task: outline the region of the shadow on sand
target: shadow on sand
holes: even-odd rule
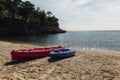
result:
[[[65,59],[70,58],[76,55],[73,55],[73,56],[61,58],[52,58],[52,57],[48,59],[48,62],[52,63],[55,62]]]
[[[37,60],[35,59],[40,59],[45,58],[43,57],[41,58],[37,58],[27,59],[15,60],[8,62],[5,63],[6,67],[8,65],[13,65],[23,63],[30,61]]]
[[[8,65],[13,65],[23,63],[30,61],[34,61],[33,60],[45,58],[46,57],[40,57],[42,58],[37,58],[27,59],[15,60],[8,62],[5,63],[6,67]],[[71,57],[60,58],[51,58],[51,56],[48,60],[48,62],[53,63],[51,62],[55,62],[65,59],[69,58]],[[72,57],[74,56],[70,56]]]

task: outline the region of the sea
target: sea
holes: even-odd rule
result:
[[[14,37],[16,36],[8,37],[2,37],[1,40],[9,41],[14,42],[22,42],[31,44],[40,45],[48,46],[57,45],[65,46],[78,49],[80,48],[81,49],[90,49],[105,50],[109,50],[120,51],[120,31],[118,30],[114,30],[112,31],[69,31],[65,33],[51,34],[34,35],[30,36],[18,36]]]

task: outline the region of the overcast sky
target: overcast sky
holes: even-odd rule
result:
[[[40,7],[40,9],[44,9],[46,11],[50,11],[59,19],[60,27],[61,28],[67,30],[120,30],[120,0],[27,0],[31,2],[36,5],[34,6]],[[22,0],[24,1],[26,0]]]

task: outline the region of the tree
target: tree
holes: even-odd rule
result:
[[[9,12],[11,13],[12,21],[15,19],[15,15],[17,15],[17,12],[21,2],[21,0],[10,0],[12,1],[8,4],[10,4],[10,8]]]
[[[7,13],[8,14],[9,13],[10,3],[12,1],[8,0],[0,0],[0,16],[3,17],[8,17]]]
[[[52,16],[52,12],[48,11],[47,14],[50,18]]]
[[[34,6],[31,2],[27,1],[23,2],[22,2],[19,8],[19,13],[17,13],[21,16],[23,16],[21,17],[27,21],[33,14],[34,9],[35,10]]]
[[[43,10],[39,12],[39,18],[41,22],[40,26],[41,24],[41,26],[45,26],[46,22],[46,14],[44,10]]]

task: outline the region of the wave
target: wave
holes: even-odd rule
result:
[[[103,48],[92,48],[84,47],[85,48],[78,47],[74,47],[76,46],[72,47],[74,46],[68,48],[72,48],[78,51],[90,51],[98,53],[102,53],[107,54],[105,53],[110,54],[120,54],[120,50],[116,50]]]

